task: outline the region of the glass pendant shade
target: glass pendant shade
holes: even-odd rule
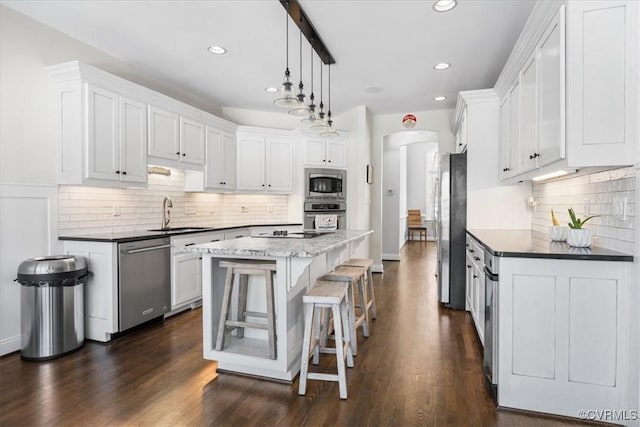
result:
[[[340,135],[333,127],[333,123],[331,109],[331,68],[329,63],[328,65],[329,74],[328,79],[329,84],[328,87],[328,108],[327,117],[326,128],[320,132],[320,136],[327,137],[335,137]]]

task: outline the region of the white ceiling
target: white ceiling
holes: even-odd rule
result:
[[[435,0],[300,0],[303,9],[337,62],[332,67],[332,110],[336,116],[358,105],[367,105],[374,114],[409,112],[453,108],[459,90],[492,88],[532,8],[535,0],[459,0],[458,6],[450,12],[438,13],[431,8]],[[70,1],[2,0],[3,4],[103,51],[159,79],[220,106],[266,111],[283,111],[271,103],[275,96],[264,91],[267,86],[280,86],[285,68],[285,10],[277,0],[145,1],[80,0]],[[299,34],[296,26],[290,21],[290,66],[294,83],[299,81]],[[305,39],[303,50],[304,84],[309,87],[309,46]],[[224,46],[229,52],[221,57],[207,52],[207,47],[214,44]],[[319,58],[315,58],[315,94],[319,98]],[[437,71],[432,68],[437,62],[449,62],[453,65],[449,70]],[[365,92],[366,87],[383,87],[383,92],[373,94]],[[445,102],[436,102],[432,98],[439,95],[448,96]],[[328,101],[325,82],[325,106]]]

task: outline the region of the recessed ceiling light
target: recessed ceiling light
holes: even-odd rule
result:
[[[432,98],[436,101],[443,101],[447,99],[447,97],[445,96],[439,96]]]
[[[455,0],[439,0],[434,3],[433,8],[436,12],[444,12],[448,11],[452,9],[457,5],[457,1]]]
[[[366,93],[370,93],[373,94],[382,92],[384,89],[381,87],[373,86],[371,87],[367,87],[365,90]]]
[[[222,55],[226,53],[227,51],[226,49],[220,46],[210,46],[209,48],[208,46],[208,51],[213,54]]]
[[[264,89],[266,90],[264,91],[271,93],[278,92],[278,88],[272,87],[268,87]]]
[[[447,69],[452,66],[451,65],[450,63],[442,62],[443,63],[439,63],[433,66],[434,69],[439,70],[443,70]]]

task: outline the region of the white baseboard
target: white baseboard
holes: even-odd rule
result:
[[[384,269],[382,264],[373,264],[372,267],[372,273],[384,273]]]
[[[10,337],[0,340],[0,356],[1,356],[17,351],[21,350],[21,334],[16,336]]]
[[[398,254],[387,254],[383,253],[382,256],[382,260],[396,261],[400,261],[400,255]]]

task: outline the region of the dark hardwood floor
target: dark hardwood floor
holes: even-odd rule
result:
[[[107,345],[88,341],[81,350],[60,359],[46,362],[23,362],[16,353],[0,358],[0,426],[46,425],[83,426],[122,425],[184,426],[304,425],[487,426],[552,426],[585,424],[580,422],[497,409],[484,387],[480,349],[469,313],[439,308],[434,278],[435,245],[413,241],[402,250],[402,261],[385,263],[385,275],[374,275],[378,314],[369,339],[359,334],[359,349],[354,368],[347,371],[348,400],[340,401],[336,383],[309,381],[306,396],[297,396],[298,383],[283,384],[227,374],[216,375],[216,364],[202,359],[201,310],[193,310],[121,337]],[[326,365],[336,364],[327,354],[320,362]]]

